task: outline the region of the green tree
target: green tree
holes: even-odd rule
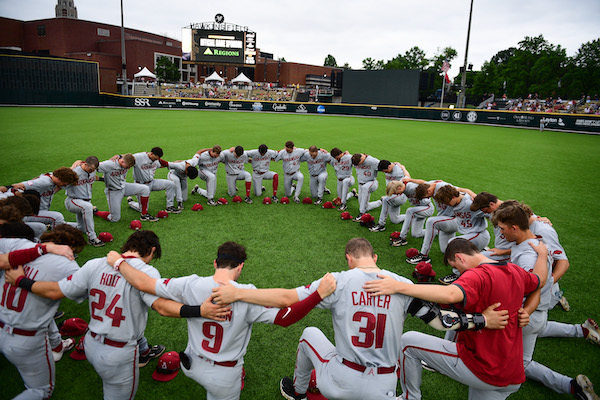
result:
[[[178,82],[181,76],[180,72],[176,65],[172,62],[166,57],[162,55],[157,61],[155,70],[158,80],[164,82]]]
[[[334,57],[330,54],[328,54],[324,61],[324,66],[337,67],[337,63],[335,57]]]
[[[347,69],[352,69],[348,62],[346,62],[342,67],[342,68]]]
[[[375,59],[369,57],[363,60],[362,59],[362,63],[363,69],[368,70],[379,70],[383,69],[384,65],[384,61],[382,60],[373,60]]]
[[[423,70],[429,65],[430,61],[426,56],[425,52],[417,46],[414,46],[403,54],[399,54],[394,58],[386,63],[384,67],[386,69],[416,69]]]
[[[573,72],[570,71],[574,81],[571,89],[573,93],[571,97],[579,96],[580,94],[589,95],[597,95],[600,91],[600,38],[596,40],[582,44],[575,55],[572,60],[571,69]],[[577,81],[579,86],[575,87]]]

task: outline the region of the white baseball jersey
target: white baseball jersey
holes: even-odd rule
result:
[[[386,172],[385,174],[386,184],[394,180],[398,180],[398,181],[402,180],[405,176],[404,171],[398,164],[394,164],[391,172]]]
[[[89,201],[92,197],[92,185],[96,179],[96,170],[91,173],[87,173],[80,165],[73,170],[78,176],[78,181],[77,185],[68,185],[65,190],[67,196],[72,198],[79,199],[87,200]]]
[[[252,324],[256,322],[273,323],[278,312],[279,308],[268,308],[239,301],[232,304],[231,315],[223,322],[200,318],[187,318],[189,343],[188,347],[196,354],[211,360],[220,362],[241,360],[246,353],[252,330]],[[200,277],[196,275],[191,275],[186,277],[157,280],[155,289],[158,296],[171,299],[186,304],[202,304],[212,293],[212,289],[220,286],[212,277]],[[231,282],[235,287],[250,289],[255,289],[255,285]]]
[[[412,206],[423,206],[431,204],[431,199],[429,198],[424,198],[420,200],[416,200],[416,188],[419,186],[415,183],[413,182],[409,182],[405,184],[405,189],[404,193],[408,199],[408,200]]]
[[[377,176],[379,160],[369,155],[366,156],[364,163],[354,166],[359,184],[363,184],[375,180]]]
[[[28,181],[22,182],[25,186],[26,190],[34,190],[40,194],[40,204],[39,211],[45,211],[49,210],[54,194],[58,189],[52,179],[52,173],[47,173],[41,175],[38,177]]]
[[[346,271],[333,273],[337,283],[335,292],[321,301],[316,307],[331,309],[335,338],[335,345],[338,354],[343,358],[366,367],[373,366],[391,367],[395,366],[401,353],[400,341],[403,330],[403,324],[407,314],[407,310],[413,298],[400,294],[373,297],[362,288],[365,282],[378,279],[377,273],[391,276],[395,279],[407,283],[412,282],[394,273],[384,270],[377,272],[366,273],[358,268]],[[296,288],[300,300],[304,299],[317,290],[320,279],[305,287]]]
[[[225,165],[226,174],[231,175],[237,175],[245,171],[244,168],[244,164],[249,162],[248,156],[245,151],[238,158],[235,153],[228,150],[224,150],[221,154],[222,159],[221,160]]]
[[[198,168],[201,170],[206,170],[216,175],[219,163],[222,159],[224,153],[220,153],[217,157],[213,158],[208,151],[201,153],[197,162]]]
[[[89,329],[96,334],[117,341],[127,342],[140,339],[143,335],[147,322],[149,308],[159,297],[139,291],[131,286],[119,272],[114,270],[106,261],[106,257],[89,260],[79,271],[72,276],[59,282],[59,286],[64,295],[69,298],[80,302],[83,296],[88,296],[90,316]],[[153,267],[136,258],[126,258],[128,263],[133,267],[156,279],[160,278],[159,272]]]
[[[305,150],[301,148],[294,148],[292,152],[288,153],[285,149],[280,150],[276,158],[276,162],[277,161],[281,160],[284,173],[288,175],[292,175],[298,171],[300,167],[300,159],[304,153]]]
[[[306,161],[307,163],[309,174],[312,176],[316,176],[327,170],[327,164],[332,158],[329,153],[325,153],[319,150],[315,158],[313,158],[307,149],[304,154],[301,158],[301,161]]]
[[[1,290],[0,309],[0,320],[7,326],[26,330],[47,331],[61,300],[52,300],[36,295],[25,290],[11,285],[5,282],[4,270],[0,270],[0,286]],[[58,281],[77,272],[80,268],[75,261],[71,261],[64,257],[52,254],[46,254],[29,263],[24,265],[25,274],[27,278],[39,281]],[[10,251],[31,248],[36,244],[24,239],[0,239],[0,253],[9,253]]]
[[[494,247],[498,249],[508,249],[515,245],[515,242],[512,242],[508,241],[502,232],[499,226],[493,226],[494,238]],[[486,219],[490,220],[491,218],[491,214],[484,214],[486,218]]]
[[[120,190],[124,189],[126,181],[126,177],[128,169],[122,167],[117,160],[109,160],[99,163],[98,171],[104,174],[104,180],[106,189],[111,190]]]
[[[277,157],[277,152],[271,149],[267,149],[266,153],[262,156],[257,148],[254,150],[250,150],[246,152],[247,156],[252,159],[251,160],[252,167],[254,172],[263,173],[270,171],[270,162]]]
[[[352,176],[352,155],[348,154],[341,156],[339,161],[332,157],[328,162],[333,166],[336,176],[338,180],[342,180],[351,176]]]
[[[511,249],[511,262],[519,266],[528,272],[532,272],[538,257],[536,251],[528,244],[531,242],[536,245],[538,245],[540,241],[539,239],[527,239],[519,244],[515,244]],[[551,296],[551,291],[553,283],[552,270],[552,260],[549,255],[547,263],[548,269],[548,276],[547,281],[541,291],[541,296],[540,303],[536,310],[542,311],[546,311],[550,308]]]
[[[146,152],[141,152],[132,155],[135,157],[136,162],[133,168],[133,178],[136,183],[148,183],[154,180],[156,169],[161,166],[158,160],[152,161]]]
[[[452,207],[442,203],[440,203],[434,199],[433,200],[436,207],[438,211],[437,216],[453,216]],[[432,198],[437,194],[440,188],[445,186],[452,185],[448,183],[441,180],[432,180],[425,183],[432,184],[436,184]]]
[[[472,203],[472,197],[465,193],[459,204],[453,207],[454,215],[457,218],[458,230],[461,235],[466,235],[468,234],[482,232],[487,229],[488,223],[484,213],[480,210],[471,212],[470,207]]]
[[[541,236],[548,249],[550,255],[554,261],[562,260],[566,260],[568,259],[564,249],[559,242],[558,235],[555,229],[549,224],[544,223],[540,221],[534,221],[530,226],[530,230],[537,236]]]
[[[181,161],[179,162],[168,162],[168,167],[170,171],[176,175],[181,179],[187,179],[186,169],[186,161]],[[190,161],[187,161],[188,165]]]

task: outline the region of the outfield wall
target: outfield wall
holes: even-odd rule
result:
[[[175,98],[135,97],[101,94],[102,105],[119,107],[183,109],[239,111],[286,113],[336,115],[353,115],[360,116],[441,121],[532,128],[539,129],[541,120],[544,120],[545,129],[600,134],[600,116],[593,115],[546,113],[461,109],[449,109],[351,104],[331,104],[284,102]]]

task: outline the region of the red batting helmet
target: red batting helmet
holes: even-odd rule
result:
[[[164,210],[160,210],[157,215],[158,218],[166,218],[170,215]]]
[[[130,228],[134,230],[138,230],[142,228],[142,225],[140,220],[132,220],[130,224]]]
[[[331,201],[327,201],[323,204],[322,208],[327,209],[333,209],[334,207],[333,203]]]
[[[87,322],[80,318],[73,317],[75,318],[70,318],[66,320],[59,324],[59,331],[62,336],[74,337],[83,335],[87,331],[88,327]]]
[[[111,242],[113,241],[113,237],[111,233],[107,232],[101,232],[98,236],[99,239],[103,242]]]
[[[281,198],[280,201],[281,204],[289,204],[289,198],[285,196]]]
[[[170,381],[176,377],[180,369],[180,357],[178,352],[171,351],[164,354],[159,358],[156,369],[152,374],[152,378],[157,381],[164,382]]]
[[[224,198],[220,198],[216,201],[221,205],[226,205],[228,204],[228,200]]]
[[[311,375],[307,392],[307,399],[310,400],[327,400],[320,392],[317,385],[316,378],[316,372],[313,368]]]
[[[342,220],[351,220],[353,218],[350,214],[349,212],[345,211],[340,214]]]
[[[432,269],[431,264],[427,262],[421,261],[416,265],[414,270],[412,274],[415,279],[419,282],[432,282],[437,273]]]
[[[272,199],[269,197],[265,197],[263,200],[263,204],[272,204]]]
[[[411,258],[416,256],[419,254],[419,250],[415,248],[410,248],[406,250],[405,254],[407,258]]]
[[[303,204],[312,204],[312,199],[309,197],[305,197],[302,201]]]
[[[85,360],[87,359],[85,354],[84,345],[84,340],[85,336],[82,336],[79,340],[75,346],[74,350],[71,352],[70,356],[73,360],[82,361],[80,360]]]
[[[390,239],[396,239],[400,237],[400,233],[399,231],[395,231],[390,234]]]
[[[232,198],[232,202],[236,203],[240,203],[242,202],[242,198],[238,195],[237,195]]]

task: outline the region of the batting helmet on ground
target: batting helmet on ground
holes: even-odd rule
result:
[[[107,232],[101,232],[98,236],[99,239],[104,242],[111,242],[113,241],[113,237],[111,233]]]
[[[432,282],[437,273],[432,269],[431,264],[423,261],[420,261],[415,267],[414,271],[412,272],[412,276],[419,282],[425,283]]]
[[[130,229],[137,230],[141,229],[142,225],[140,220],[132,220],[130,224]]]

